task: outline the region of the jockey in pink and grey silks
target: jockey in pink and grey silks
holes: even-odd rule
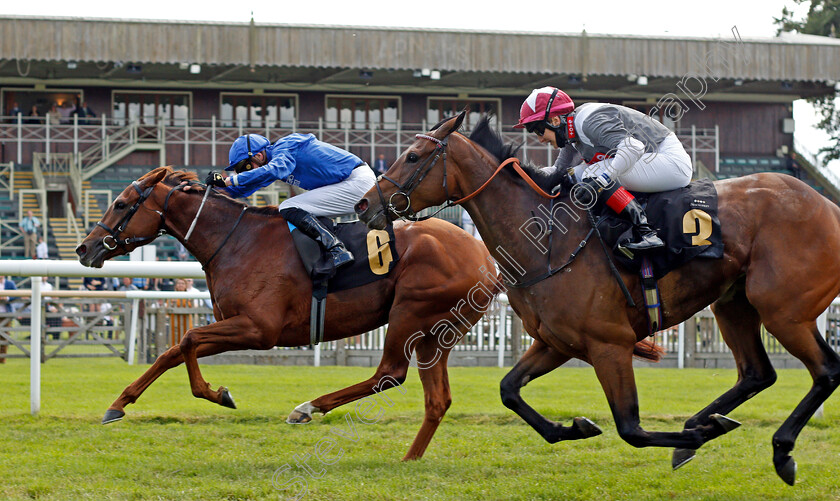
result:
[[[582,203],[589,206],[602,201],[618,214],[633,224],[637,240],[624,246],[631,251],[644,251],[664,246],[662,242],[648,223],[644,209],[625,188],[639,192],[653,192],[670,190],[687,186],[691,179],[692,169],[690,158],[675,135],[661,123],[642,113],[624,106],[601,103],[587,103],[575,108],[572,99],[561,90],[551,87],[533,90],[521,106],[519,123],[514,127],[523,127],[539,136],[540,141],[561,148],[555,167],[573,172],[586,188],[575,193],[595,193],[594,197],[583,197]]]

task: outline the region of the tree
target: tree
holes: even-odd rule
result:
[[[840,32],[840,0],[792,0],[797,5],[810,4],[808,12],[804,19],[795,19],[792,11],[785,7],[780,18],[774,18],[774,23],[779,26],[777,33],[794,31],[799,33],[832,37],[837,37]],[[820,114],[821,119],[817,126],[829,134],[833,144],[820,149],[819,153],[825,153],[825,161],[840,159],[840,112],[837,101],[838,93],[836,89],[833,94],[807,99]]]

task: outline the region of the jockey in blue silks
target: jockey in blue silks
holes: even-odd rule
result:
[[[334,217],[354,212],[354,205],[375,184],[375,177],[371,168],[357,156],[342,149],[316,139],[314,135],[293,133],[271,144],[267,138],[257,134],[247,134],[236,139],[229,152],[229,165],[225,170],[236,172],[225,179],[219,172],[209,172],[205,184],[221,187],[232,197],[246,197],[278,180],[308,191],[285,200],[279,207],[279,212],[282,217],[319,243],[323,249],[329,252],[336,268],[353,262],[354,258],[344,245],[317,217]]]

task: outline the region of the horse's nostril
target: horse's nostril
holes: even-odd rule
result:
[[[357,214],[361,214],[365,212],[368,208],[369,207],[369,203],[367,199],[362,199],[356,204],[355,209],[355,210]]]
[[[77,255],[82,256],[86,251],[86,246],[84,245],[79,245],[76,250]]]

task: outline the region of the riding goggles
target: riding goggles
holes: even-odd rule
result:
[[[525,128],[528,133],[534,133],[541,137],[543,136],[546,128],[546,123],[542,119],[537,121],[531,122],[524,124]]]

